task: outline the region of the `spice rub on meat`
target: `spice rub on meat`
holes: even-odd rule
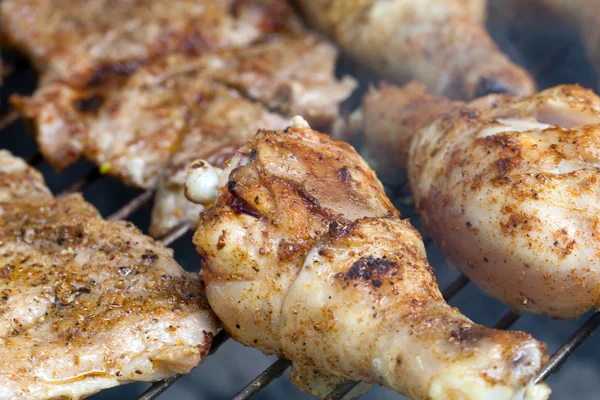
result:
[[[600,190],[600,97],[591,91],[575,85],[560,85],[519,100],[507,95],[491,95],[466,103],[455,102],[426,92],[422,85],[414,83],[401,87],[383,86],[370,92],[360,113],[354,116],[354,125],[362,127],[368,157],[378,159],[379,166],[406,165],[416,206],[423,224],[452,264],[488,293],[517,310],[539,313],[557,318],[575,318],[600,305],[600,225],[598,201]],[[380,98],[386,113],[379,113],[375,106]]]
[[[129,73],[155,57],[175,52],[193,54],[221,48],[244,47],[271,34],[279,32],[298,31],[301,27],[287,3],[277,0],[179,0],[175,2],[167,0],[60,0],[56,1],[36,0],[7,0],[0,3],[0,32],[9,44],[19,49],[27,55],[38,69],[46,75],[79,87],[97,84],[109,76]]]
[[[311,34],[277,38],[242,49],[206,53],[201,56],[173,55],[156,60],[126,78],[116,79],[94,88],[78,89],[63,82],[52,82],[42,85],[32,97],[12,96],[13,105],[33,123],[39,148],[47,161],[60,171],[82,156],[94,161],[103,173],[111,175],[130,185],[148,189],[158,187],[157,209],[154,213],[153,234],[162,234],[183,219],[197,220],[197,207],[190,208],[183,195],[183,182],[188,161],[198,158],[216,157],[226,143],[241,143],[251,138],[259,127],[283,128],[288,115],[302,113],[312,123],[327,129],[337,117],[339,103],[348,97],[355,86],[355,81],[348,77],[338,80],[333,76],[337,52],[333,46]]]
[[[280,131],[262,130],[233,156],[224,170],[214,168],[205,160],[195,161],[188,177],[187,192],[191,199],[205,204],[213,203],[202,215],[193,241],[203,258],[201,271],[209,302],[233,338],[268,354],[276,354],[292,360],[291,378],[301,388],[315,394],[325,394],[341,381],[358,380],[385,386],[416,399],[441,400],[452,398],[470,399],[539,400],[548,398],[549,390],[545,384],[535,385],[531,381],[547,357],[545,346],[524,333],[499,331],[477,325],[444,302],[428,263],[421,237],[407,220],[401,220],[374,173],[351,147],[312,130],[302,118],[296,117],[290,127]]]
[[[0,399],[17,399],[79,398],[109,387],[134,381],[155,381],[180,373],[187,373],[201,361],[208,351],[217,328],[217,322],[205,299],[203,287],[196,274],[187,273],[176,263],[171,250],[143,234],[128,222],[108,222],[102,219],[96,209],[76,194],[55,199],[45,185],[41,174],[4,150],[0,150],[0,360]]]

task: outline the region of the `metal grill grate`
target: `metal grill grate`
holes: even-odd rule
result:
[[[577,331],[573,333],[553,355],[537,376],[535,380],[539,382],[543,381],[560,368],[567,360],[571,353],[587,339],[600,324],[600,312],[595,312]],[[288,360],[279,359],[243,388],[233,399],[238,400],[248,399],[257,394],[274,380],[282,376],[292,363]],[[127,219],[137,210],[151,201],[153,197],[153,191],[148,190],[131,199],[128,203],[117,210],[106,219],[110,220]],[[166,380],[155,383],[137,399],[139,400],[152,400],[157,398],[174,384],[182,375],[177,375]],[[63,196],[69,193],[80,191],[97,181],[101,176],[99,169],[94,169],[83,178],[75,182],[57,195]],[[186,234],[192,227],[189,222],[184,222],[159,239],[166,245],[170,245]],[[463,275],[461,275],[443,290],[444,298],[448,301],[457,295],[470,281]],[[346,382],[340,385],[327,396],[326,400],[342,400],[361,382]],[[519,314],[509,310],[494,326],[498,329],[508,329],[520,318]],[[18,114],[12,109],[6,112],[0,119],[0,134],[19,119]],[[214,354],[230,337],[221,330],[215,337],[209,355]],[[39,164],[42,160],[42,156],[38,151],[25,159],[32,165]],[[397,187],[404,188],[408,186],[405,178]],[[424,238],[426,248],[432,243],[431,238]],[[10,67],[4,70],[12,73],[16,72]],[[410,200],[401,201],[403,203],[410,204]]]

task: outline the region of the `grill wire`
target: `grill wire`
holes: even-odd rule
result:
[[[536,383],[542,382],[552,374],[558,371],[566,362],[569,356],[589,337],[600,324],[600,312],[596,311],[554,352],[547,363],[541,370],[535,378]],[[232,400],[245,400],[254,396],[276,379],[282,376],[292,363],[287,359],[278,359],[234,396]],[[106,220],[115,220],[126,219],[143,206],[149,203],[152,199],[154,194],[153,190],[147,190],[136,196],[123,206],[110,215]],[[156,399],[176,382],[182,375],[177,375],[168,379],[154,383],[136,400],[152,400]],[[94,183],[102,176],[98,169],[94,169],[59,193],[57,198],[70,193],[81,191]],[[159,239],[167,246],[171,245],[187,233],[193,227],[189,221],[185,221]],[[347,396],[361,382],[352,382],[346,381],[338,386],[327,396],[325,400],[347,400]],[[465,275],[461,275],[442,291],[447,302],[454,298],[470,281]],[[493,326],[497,329],[508,329],[520,318],[519,314],[513,311],[509,311]],[[20,119],[16,110],[9,109],[0,119],[0,134]],[[213,354],[230,338],[222,329],[213,339],[213,343],[208,355]],[[42,156],[38,151],[24,159],[31,165],[35,166],[43,161]],[[5,74],[8,80],[15,70],[10,64],[5,66]],[[405,177],[396,185],[402,188],[408,187],[408,183]],[[424,236],[424,243],[426,248],[433,243],[432,238]],[[399,199],[402,204],[411,204],[411,198]]]

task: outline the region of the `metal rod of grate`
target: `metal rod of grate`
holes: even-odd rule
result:
[[[140,194],[131,200],[126,204],[106,219],[112,221],[118,220],[122,220],[127,218],[136,211],[143,206],[149,203],[152,199],[154,194],[154,190],[147,190]]]
[[[6,114],[1,117],[0,118],[0,132],[6,129],[16,122],[19,118],[19,115],[16,109],[10,109]]]
[[[241,400],[250,398],[259,392],[275,379],[281,376],[291,365],[291,361],[286,359],[280,358],[267,369],[240,391],[237,395],[233,397],[233,400]]]

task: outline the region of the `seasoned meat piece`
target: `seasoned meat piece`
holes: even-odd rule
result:
[[[218,153],[226,143],[245,141],[250,138],[259,127],[284,128],[287,118],[271,112],[271,108],[287,116],[292,112],[304,112],[309,121],[324,128],[329,127],[337,116],[339,103],[350,95],[356,84],[350,77],[337,81],[333,74],[336,52],[331,45],[311,35],[280,37],[266,43],[240,50],[206,53],[202,56],[172,55],[152,62],[127,78],[117,79],[96,88],[76,89],[63,82],[50,82],[41,86],[32,97],[13,96],[12,102],[35,126],[38,144],[45,158],[59,171],[83,155],[97,164],[103,172],[119,178],[128,184],[144,188],[159,188],[151,232],[155,234],[163,233],[185,218],[197,220],[197,208],[187,202],[183,195],[183,184],[188,162],[199,157],[210,158],[213,150]]]
[[[339,81],[333,80],[337,51],[333,46],[311,35],[305,35],[290,39],[269,42],[262,46],[255,46],[237,53],[231,53],[227,59],[228,67],[220,70],[217,79],[237,89],[249,98],[260,101],[270,108],[288,116],[301,115],[317,128],[327,130],[338,114],[338,104],[346,99],[356,86],[355,81],[347,75]]]
[[[129,73],[153,57],[173,52],[198,53],[218,48],[243,47],[274,32],[300,30],[299,25],[286,3],[278,0],[179,0],[175,2],[164,0],[60,0],[56,1],[40,0],[7,0],[0,3],[0,29],[10,44],[20,49],[31,59],[38,69],[73,85],[82,86],[100,83],[107,75]]]
[[[270,107],[274,101],[281,112],[304,110],[312,123],[331,124],[337,114],[337,106],[355,87],[354,81],[349,78],[337,82],[332,72],[336,54],[332,46],[312,36],[299,36],[290,38],[278,38],[270,42],[240,50],[209,53],[199,57],[174,55],[160,59],[141,69],[122,82],[115,80],[94,89],[76,89],[63,82],[52,82],[44,85],[31,97],[13,96],[13,105],[27,118],[31,119],[35,127],[37,140],[44,157],[59,171],[83,155],[98,164],[103,171],[119,178],[128,184],[145,188],[155,188],[159,174],[182,139],[188,132],[201,131],[193,125],[201,122],[203,111],[208,101],[205,94],[219,81],[229,86],[231,75],[257,74],[256,63],[247,62],[245,70],[236,60],[250,57],[261,61],[265,72],[257,86],[257,100]],[[276,97],[292,86],[294,95],[283,99]],[[285,79],[280,78],[277,67],[281,65],[279,59],[287,60],[280,72]],[[243,90],[252,97],[256,90],[246,85]],[[266,92],[261,88],[268,79],[270,91]],[[317,96],[314,107],[309,106],[308,100]],[[311,74],[316,77],[312,80],[305,78]],[[279,54],[269,58],[267,54]],[[323,72],[327,67],[330,73]]]
[[[592,92],[577,86],[563,84],[519,101],[507,96],[488,96],[466,104],[456,104],[450,111],[444,112],[446,100],[438,98],[440,115],[423,124],[397,124],[395,138],[386,128],[397,119],[383,120],[380,115],[365,109],[364,120],[370,120],[364,140],[368,142],[381,131],[379,147],[401,145],[408,146],[408,151],[395,148],[408,154],[406,164],[416,206],[423,224],[453,265],[493,296],[509,304],[513,309],[539,313],[560,318],[577,317],[600,304],[600,265],[597,257],[600,246],[598,195],[600,191],[600,98]],[[413,89],[407,88],[387,88],[387,102],[397,104],[396,115],[421,115],[435,109],[436,96],[424,93],[420,102],[413,98]],[[402,108],[411,103],[412,109]]]
[[[180,373],[187,373],[201,361],[207,353],[217,328],[217,322],[206,301],[201,283],[196,275],[187,273],[174,261],[172,251],[151,239],[127,222],[108,222],[102,219],[96,209],[76,194],[57,199],[46,188],[41,174],[4,150],[0,150],[0,358],[0,399],[79,398],[109,387],[134,381],[155,381]]]
[[[207,159],[211,164],[223,167],[225,162],[247,141],[253,137],[259,128],[268,126],[278,130],[287,126],[288,119],[267,111],[261,104],[247,100],[231,89],[215,85],[210,89],[198,96],[199,107],[203,110],[194,115],[195,121],[189,125],[191,129],[183,138],[181,143],[173,155],[168,166],[162,173],[155,199],[150,228],[150,235],[157,237],[163,235],[185,219],[197,223],[199,214],[204,209],[201,205],[190,202],[185,198],[184,189],[188,166],[196,159],[200,157]]]
[[[545,346],[525,333],[498,331],[477,325],[444,302],[426,258],[422,238],[407,220],[401,220],[373,172],[351,147],[310,129],[306,122],[297,116],[292,126],[284,131],[262,131],[235,155],[225,170],[216,170],[204,161],[198,161],[199,168],[191,168],[186,189],[190,198],[203,203],[214,202],[201,217],[194,241],[203,259],[201,274],[206,286],[208,300],[228,331],[236,340],[270,354],[277,354],[292,360],[291,379],[303,389],[321,394],[337,382],[348,379],[380,384],[417,399],[520,400],[548,399],[549,391],[546,385],[535,385],[530,381],[546,358]]]
[[[535,83],[528,73],[513,63],[498,48],[485,29],[485,0],[298,0],[299,5],[304,11],[309,21],[329,35],[357,62],[366,66],[384,78],[399,83],[414,79],[426,84],[433,92],[459,99],[470,99],[490,93],[506,92],[520,96],[530,94],[535,90]]]

